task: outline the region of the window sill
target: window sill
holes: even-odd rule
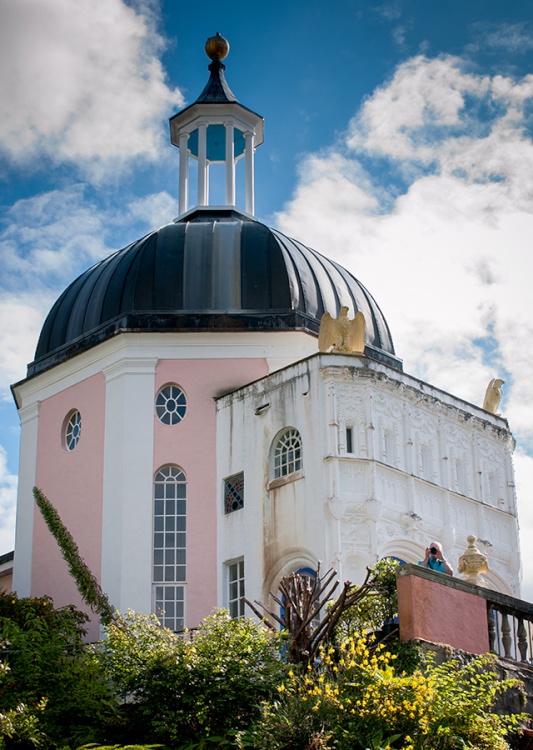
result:
[[[300,479],[304,478],[304,473],[301,469],[300,471],[294,472],[288,475],[277,478],[271,481],[268,485],[268,490],[272,490],[289,483],[294,482]]]

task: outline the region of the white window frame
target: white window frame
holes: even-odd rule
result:
[[[280,480],[284,480],[294,475],[301,473],[303,468],[303,446],[300,432],[295,427],[288,427],[278,434],[273,442],[271,457],[271,476],[273,481]]]
[[[245,614],[245,604],[244,600],[245,594],[245,572],[244,557],[239,558],[225,563],[226,568],[227,592],[227,605],[230,615],[234,619],[244,618]]]
[[[187,479],[184,471],[179,466],[168,464],[160,467],[155,473],[153,487],[152,584],[152,607],[163,625],[176,632],[184,631],[186,619],[186,538]]]

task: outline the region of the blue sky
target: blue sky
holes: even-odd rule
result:
[[[45,316],[56,297],[86,267],[177,216],[178,153],[169,143],[167,118],[197,97],[209,76],[203,43],[217,30],[230,40],[226,77],[239,101],[265,116],[265,141],[256,154],[256,215],[345,265],[370,289],[384,311],[406,371],[471,402],[481,404],[487,382],[498,375],[505,379],[503,409],[517,440],[515,462],[523,544],[524,596],[533,601],[533,398],[531,385],[533,186],[533,6],[532,2],[400,0],[389,2],[225,2],[182,3],[152,0],[0,0],[0,273],[0,554],[12,548],[18,450],[18,420],[8,385],[23,378]]]

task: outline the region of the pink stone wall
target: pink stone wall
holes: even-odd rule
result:
[[[268,374],[267,360],[235,359],[213,360],[165,360],[158,363],[156,371],[156,392],[167,383],[177,383],[187,395],[187,412],[183,421],[173,426],[164,425],[155,417],[154,473],[164,464],[174,464],[183,469],[187,477],[187,596],[186,615],[188,627],[195,627],[203,618],[211,613],[217,602],[217,561],[216,497],[217,493],[216,460],[216,410],[214,398]]]
[[[444,643],[456,648],[472,653],[484,653],[489,651],[487,612],[486,600],[470,593],[413,575],[404,575],[397,578],[399,619],[400,625],[400,637],[402,641],[421,639],[436,643]]]
[[[104,444],[105,377],[99,373],[42,402],[39,416],[36,482],[54,505],[78,545],[82,556],[94,574],[100,579],[101,567],[102,501]],[[51,595],[57,607],[72,603],[86,611],[57,545],[44,523],[40,513],[36,507],[34,532],[31,589],[31,596]],[[81,437],[74,450],[68,451],[64,446],[63,438],[65,418],[74,408],[81,413]],[[98,638],[97,623],[90,626],[89,639]]]

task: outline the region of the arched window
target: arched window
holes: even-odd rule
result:
[[[184,631],[185,621],[186,546],[186,478],[184,472],[178,467],[169,465],[158,469],[154,479],[153,569],[153,597],[154,609],[164,626],[176,631]]]
[[[273,478],[275,479],[287,476],[301,470],[302,466],[302,443],[300,433],[294,428],[290,428],[283,432],[278,438],[274,445],[273,458]]]

